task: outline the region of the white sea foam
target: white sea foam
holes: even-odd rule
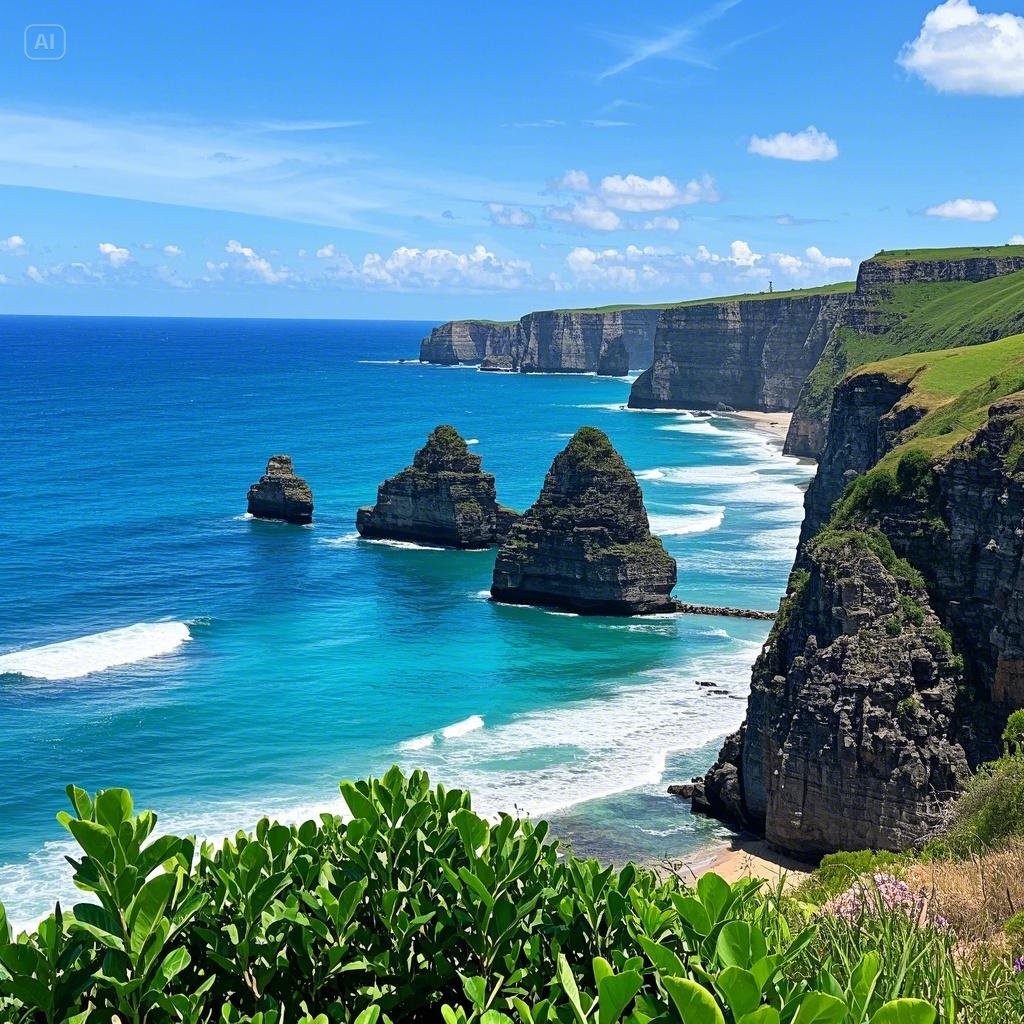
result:
[[[699,419],[685,422],[666,424],[656,427],[660,431],[711,435],[728,436],[728,432],[722,430],[707,420]]]
[[[342,536],[329,538],[325,537],[318,538],[318,543],[333,547],[349,547],[354,545],[360,538],[359,532],[353,531]]]
[[[484,721],[482,717],[478,715],[472,715],[465,719],[447,726],[440,730],[440,735],[446,739],[454,739],[483,728],[484,726]]]
[[[466,440],[466,445],[477,445],[481,442],[476,438],[470,438]]]
[[[747,465],[705,465],[697,466],[657,467],[635,473],[638,479],[670,484],[709,487],[756,483],[760,479],[754,467]]]
[[[251,513],[247,512],[232,517],[234,521],[243,521],[250,520],[255,518]]]
[[[681,536],[708,532],[718,529],[723,523],[726,511],[724,507],[709,508],[700,514],[683,515],[651,514],[649,518],[652,532],[659,536]]]
[[[549,814],[585,801],[661,782],[669,752],[696,749],[735,729],[743,717],[744,701],[709,697],[693,683],[704,678],[740,697],[749,687],[750,667],[762,642],[733,640],[711,653],[686,659],[674,667],[649,670],[599,696],[551,708],[528,712],[464,736],[458,744],[438,744],[401,759],[409,766],[423,766],[444,783],[469,788],[478,811],[487,815],[519,808],[532,815]],[[551,751],[564,751],[561,757],[551,758]],[[526,766],[532,755],[535,765]]]
[[[420,750],[432,746],[435,740],[434,733],[423,735],[398,743],[399,749],[408,751],[415,750]]]
[[[443,547],[407,541],[382,538],[359,538],[361,543],[370,544],[405,550],[434,551],[445,551]]]
[[[157,623],[138,623],[130,626],[38,647],[11,652],[0,656],[0,673],[10,673],[49,680],[72,679],[171,653],[190,639],[189,627],[183,622],[161,622]]]

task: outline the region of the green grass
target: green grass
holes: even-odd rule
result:
[[[978,257],[1024,256],[1024,245],[1006,245],[964,247],[882,250],[871,259],[880,262],[920,261],[933,260],[958,259]]]
[[[983,344],[1024,331],[1024,270],[976,283],[964,282],[913,283],[893,286],[879,294],[873,306],[887,329],[882,333],[859,332],[843,327],[835,331],[817,365],[809,377],[805,408],[812,415],[823,416],[829,407],[834,389],[845,374],[862,365],[904,354]],[[956,253],[962,250],[919,250],[926,253]],[[1012,254],[1024,254],[1024,247],[1005,247]]]

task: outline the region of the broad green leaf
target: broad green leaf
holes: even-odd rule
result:
[[[754,976],[748,971],[736,966],[727,966],[715,979],[716,985],[728,1004],[735,1018],[751,1012],[761,1003],[761,989]]]
[[[172,979],[188,966],[191,961],[191,957],[187,949],[180,947],[172,951],[166,956],[158,969],[151,986],[154,991],[163,992]]]
[[[713,872],[707,872],[699,877],[696,884],[696,890],[701,902],[707,911],[712,923],[716,922],[720,917],[723,909],[729,901],[732,895],[732,888],[722,877]]]
[[[843,1000],[823,992],[810,992],[802,999],[796,1014],[793,1019],[793,1024],[839,1024],[847,1015],[847,1005]]]
[[[8,923],[8,919],[4,905],[0,902],[0,944],[8,942],[11,937],[11,930]]]
[[[133,810],[133,802],[130,794],[126,789],[114,788],[101,791],[96,797],[95,808],[96,819],[100,824],[117,831],[121,824],[131,818]]]
[[[701,901],[691,896],[683,896],[672,899],[679,916],[691,926],[697,934],[703,937],[710,934],[712,927],[712,920],[707,910]]]
[[[567,998],[578,1021],[582,1024],[587,1024],[586,1017],[581,1006],[579,990],[572,971],[564,954],[559,953],[557,959],[556,977]]]
[[[762,1006],[752,1012],[745,1015],[739,1019],[738,1024],[780,1024],[780,1018],[779,1011],[773,1007],[769,1006]]]
[[[689,979],[681,978],[667,977],[662,979],[662,983],[679,1013],[684,1024],[726,1024],[720,1008],[711,993],[699,984]]]
[[[75,811],[79,818],[88,819],[92,819],[93,807],[91,799],[87,791],[79,787],[70,784],[66,789],[66,793]]]
[[[373,802],[357,788],[355,784],[349,781],[342,781],[339,788],[347,806],[355,819],[362,819],[375,825],[379,820],[379,813]]]
[[[864,955],[852,972],[847,994],[851,1017],[859,1023],[863,1018],[874,992],[880,975],[881,965],[881,959],[877,952],[871,951]]]
[[[90,821],[78,819],[68,819],[65,824],[84,852],[100,864],[106,866],[113,860],[113,847],[111,839],[106,829],[102,826]]]
[[[677,955],[665,945],[657,943],[642,934],[637,934],[636,939],[658,972],[664,976],[685,976],[685,970],[681,961]]]
[[[479,851],[486,845],[489,829],[488,823],[468,809],[462,808],[452,818],[460,834],[467,852],[473,857],[477,856]]]
[[[599,985],[602,979],[614,974],[614,970],[611,964],[603,957],[595,957],[593,960],[593,971],[595,983]]]
[[[737,920],[727,922],[719,933],[716,945],[716,954],[720,962],[726,966],[735,966],[748,969],[766,954],[766,943],[760,929],[744,921]]]
[[[487,991],[486,978],[479,976],[468,977],[464,976],[462,978],[464,992],[471,1005],[478,1010],[482,1010],[485,1004]]]
[[[135,953],[139,952],[145,939],[149,936],[164,913],[176,885],[176,878],[173,874],[164,873],[156,875],[145,883],[129,907],[127,916],[129,927],[132,931],[131,944]]]
[[[936,1009],[922,1000],[910,998],[900,998],[886,1003],[875,1012],[871,1019],[871,1024],[933,1024],[937,1015]]]
[[[365,1008],[355,1019],[354,1024],[377,1024],[381,1011],[379,1005],[372,1005]]]
[[[637,971],[627,971],[617,975],[610,974],[602,978],[598,983],[599,1007],[599,1024],[616,1024],[643,984],[643,977]]]

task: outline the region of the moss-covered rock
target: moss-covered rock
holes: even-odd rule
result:
[[[640,488],[634,476],[604,433],[593,427],[581,427],[552,464],[537,502],[515,523],[497,556],[491,594],[502,602],[560,607],[585,614],[632,615],[674,610],[676,606],[670,595],[676,581],[676,566],[658,538],[652,535]]]

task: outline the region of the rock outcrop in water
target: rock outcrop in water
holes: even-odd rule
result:
[[[639,484],[603,432],[592,427],[581,427],[551,465],[537,502],[514,524],[498,553],[490,593],[500,602],[557,607],[584,614],[625,615],[646,614],[676,610],[671,594],[676,581],[676,564],[657,537],[652,535]]]
[[[313,515],[313,498],[311,490],[306,481],[295,474],[291,456],[285,455],[274,455],[269,459],[265,474],[249,488],[247,499],[248,513],[256,518],[282,521],[302,525],[311,524]]]
[[[455,321],[437,327],[421,342],[420,361],[444,365],[479,364],[486,369],[509,369],[521,372],[597,373],[602,375],[623,376],[631,369],[644,369],[651,363],[658,310],[641,308],[601,312],[564,310],[529,313],[517,322]]]
[[[433,430],[423,448],[417,452],[412,465],[380,485],[376,505],[358,509],[356,524],[360,535],[368,539],[389,539],[459,548],[483,548],[501,542],[518,513],[497,504],[494,476],[481,470],[481,458],[470,452],[465,441],[453,427],[441,424]]]
[[[933,355],[960,361],[938,371],[946,382],[963,377],[966,390],[958,400],[937,396],[926,374],[928,355],[875,364],[849,376],[837,390],[818,474],[809,488],[797,564],[768,641],[754,667],[745,724],[724,746],[718,760],[695,791],[693,808],[757,831],[779,848],[811,856],[840,849],[904,848],[922,840],[937,826],[973,768],[1000,753],[1000,734],[1008,714],[1024,703],[1024,392],[1005,394],[1024,383],[1024,347],[1013,338],[986,347]]]

